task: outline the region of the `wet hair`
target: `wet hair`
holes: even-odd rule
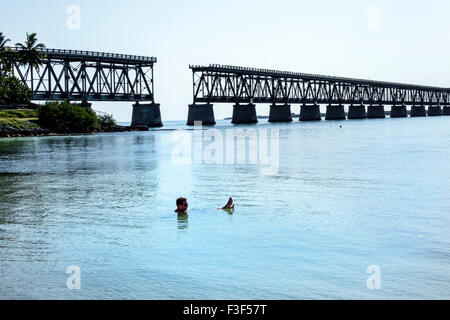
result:
[[[176,201],[176,205],[179,206],[179,205],[183,205],[186,200],[187,202],[187,199],[183,197],[179,197]]]

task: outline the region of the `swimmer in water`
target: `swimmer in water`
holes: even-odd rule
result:
[[[218,209],[227,210],[234,209],[234,205],[232,197],[229,197],[229,199],[227,203],[224,207]]]
[[[174,211],[180,215],[188,214],[187,213],[188,203],[186,198],[181,197],[177,199],[176,202],[177,209]]]

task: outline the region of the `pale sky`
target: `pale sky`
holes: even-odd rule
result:
[[[155,68],[155,101],[161,103],[162,120],[187,120],[187,104],[192,103],[192,75],[188,64],[206,65],[214,63],[368,79],[450,87],[450,19],[450,2],[442,0],[417,1],[413,0],[384,1],[346,0],[340,1],[322,0],[310,1],[266,0],[250,1],[238,0],[216,1],[211,0],[167,1],[135,0],[124,1],[104,0],[38,0],[0,0],[0,29],[13,43],[24,41],[26,32],[37,32],[39,40],[49,48],[76,49],[153,56],[159,58]],[[93,109],[112,113],[118,121],[131,121],[131,103],[114,103],[94,102]],[[69,29],[67,22],[71,15],[66,12],[71,5],[79,6],[81,12],[80,29]],[[214,104],[216,119],[232,115],[232,104]],[[268,114],[269,105],[262,105],[257,108],[258,114]],[[292,111],[298,113],[298,106],[293,106]]]

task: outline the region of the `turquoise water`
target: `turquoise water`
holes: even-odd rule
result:
[[[267,124],[265,119],[256,126],[239,126],[243,129],[279,129],[279,170],[273,175],[261,175],[261,164],[175,164],[172,155],[175,144],[171,130],[74,136],[0,139],[0,298],[7,299],[375,299],[450,299],[450,142],[449,117],[324,122],[313,123]],[[68,290],[66,268],[73,265],[81,269],[81,289]],[[369,290],[366,283],[369,275],[366,271],[370,265],[379,266],[381,289]],[[180,218],[174,213],[175,199],[180,196],[188,197],[189,213],[188,218]],[[233,213],[217,210],[230,196],[234,197],[236,209]],[[225,134],[226,129],[236,128],[221,120],[215,128]],[[167,122],[164,129],[183,128],[183,122]]]

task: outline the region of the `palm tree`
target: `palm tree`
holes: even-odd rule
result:
[[[24,66],[28,65],[31,72],[31,79],[33,79],[33,70],[35,67],[38,71],[43,62],[44,57],[45,59],[45,53],[40,50],[45,49],[45,45],[41,43],[37,43],[36,33],[28,34],[28,31],[26,34],[26,40],[23,44],[21,43],[16,43],[16,45],[19,49],[18,55],[18,59],[19,65]],[[31,81],[31,86],[33,91],[33,81]]]
[[[9,64],[7,53],[10,50],[8,49],[10,48],[6,47],[6,43],[10,41],[10,39],[6,39],[6,37],[1,31],[0,34],[0,70],[4,69],[5,71],[9,70]]]
[[[6,37],[1,31],[0,33],[0,51],[4,49],[6,45],[6,43],[10,41],[10,39],[5,39]]]

